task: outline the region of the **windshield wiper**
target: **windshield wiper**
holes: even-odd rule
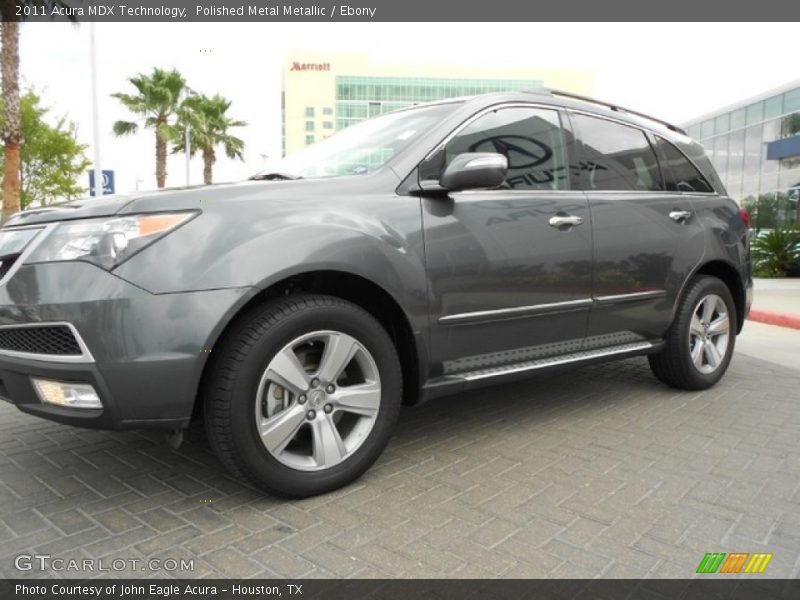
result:
[[[277,172],[270,172],[266,173],[258,173],[250,177],[249,180],[266,181],[291,180],[295,180],[302,179],[302,176],[292,175],[287,173]]]

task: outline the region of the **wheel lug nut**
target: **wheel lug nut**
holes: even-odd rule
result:
[[[319,382],[320,383],[318,378],[313,378],[311,381],[311,387],[315,388],[319,386]]]
[[[329,384],[326,388],[326,392],[330,394],[334,393],[335,390],[335,386],[333,384]]]
[[[305,394],[300,394],[298,398],[298,402],[301,404],[303,404],[306,402],[307,398]]]
[[[326,404],[324,407],[324,411],[326,414],[330,414],[332,412],[333,408],[334,407],[330,404]]]
[[[316,416],[316,412],[313,410],[309,410],[307,413],[307,418],[310,420],[314,419]]]

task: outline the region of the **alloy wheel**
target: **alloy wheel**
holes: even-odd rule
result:
[[[303,471],[317,471],[331,468],[350,457],[367,438],[377,418],[381,400],[381,380],[375,360],[363,344],[353,337],[342,332],[326,330],[302,335],[284,346],[271,360],[261,376],[255,400],[256,423],[261,442],[273,457],[286,466]]]
[[[690,322],[689,349],[692,362],[697,370],[704,374],[713,373],[723,363],[728,347],[730,335],[730,321],[727,308],[722,298],[715,294],[709,294],[701,299],[694,308]]]

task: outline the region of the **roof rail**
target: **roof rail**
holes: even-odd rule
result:
[[[687,135],[686,131],[676,125],[641,112],[625,108],[618,105],[602,101],[589,97],[572,93],[546,88],[539,88],[530,90],[533,93],[548,93],[552,96],[562,97],[581,101],[605,107],[613,111],[634,115],[660,124],[671,130],[682,134]]]

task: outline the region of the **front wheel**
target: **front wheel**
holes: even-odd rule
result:
[[[356,479],[376,460],[391,435],[401,405],[402,383],[399,360],[393,344],[383,327],[366,311],[342,299],[319,295],[305,295],[282,299],[260,307],[243,317],[216,353],[204,392],[207,433],[221,461],[235,474],[266,491],[283,496],[304,497],[336,489]]]
[[[700,276],[693,279],[688,285],[672,325],[666,337],[666,345],[662,351],[649,357],[650,368],[658,379],[673,387],[689,390],[700,390],[709,388],[719,381],[728,368],[733,352],[737,327],[735,306],[729,288],[720,280],[711,276]]]

